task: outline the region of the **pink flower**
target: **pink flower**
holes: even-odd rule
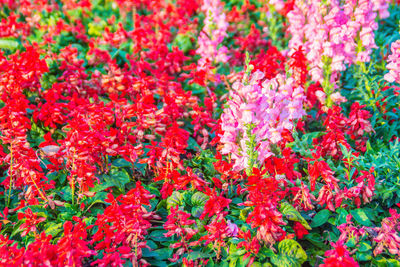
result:
[[[346,102],[348,100],[339,93],[341,92],[336,92],[334,93],[330,96],[330,97],[333,102],[337,104]]]
[[[226,63],[229,58],[227,55],[228,49],[224,46],[219,47],[222,42],[227,35],[227,29],[229,25],[226,21],[226,16],[224,12],[222,3],[218,0],[204,0],[203,4],[202,9],[206,15],[204,22],[204,27],[198,38],[198,42],[199,46],[195,53],[201,55],[201,59],[199,61],[200,66],[204,65],[207,60],[214,62],[219,62]]]
[[[294,52],[301,45],[305,50],[305,54],[309,63],[310,74],[313,80],[322,84],[325,78],[323,72],[324,67],[330,68],[330,73],[326,74],[335,77],[334,83],[339,76],[339,73],[346,69],[346,64],[353,64],[359,62],[366,62],[370,60],[369,56],[376,47],[374,39],[374,32],[378,26],[375,20],[378,11],[382,10],[383,15],[387,4],[386,0],[369,1],[365,0],[358,0],[341,2],[337,1],[307,0],[306,1],[296,0],[293,10],[288,13],[289,26],[288,30],[292,37],[289,42],[290,54]],[[362,45],[360,48],[359,43],[360,41]],[[329,76],[327,80],[332,80]]]
[[[384,77],[385,80],[389,82],[395,82],[399,83],[400,81],[400,40],[395,41],[397,42],[392,43],[391,48],[391,54],[390,54],[388,59],[388,63],[385,67],[390,71]]]
[[[270,145],[277,143],[282,139],[281,133],[285,130],[289,130],[293,129],[293,121],[302,117],[306,113],[303,109],[304,93],[302,87],[295,87],[295,81],[291,78],[285,79],[284,75],[278,75],[274,78],[270,80],[265,80],[260,86],[260,82],[264,76],[263,72],[257,71],[250,77],[248,85],[244,82],[236,82],[232,87],[233,89],[230,93],[230,99],[227,103],[227,107],[221,117],[221,129],[223,133],[219,141],[224,145],[220,152],[223,154],[230,154],[235,161],[234,170],[242,170],[248,168],[251,157],[247,152],[252,149],[250,146],[250,139],[254,137],[254,148],[256,149],[258,162],[262,163],[266,158],[272,155]]]
[[[373,5],[373,10],[378,12],[381,19],[384,19],[390,16],[390,14],[388,10],[389,6],[390,0],[373,0],[371,1]]]
[[[400,236],[397,234],[400,229],[400,214],[398,214],[394,208],[389,210],[391,217],[382,219],[382,224],[380,228],[375,228],[376,231],[378,231],[378,236],[373,240],[378,244],[374,251],[375,256],[382,253],[386,248],[388,252],[394,255],[400,255]]]
[[[239,227],[234,223],[233,223],[229,220],[228,219],[227,224],[229,228],[230,234],[229,236],[234,237],[236,237],[238,235]]]

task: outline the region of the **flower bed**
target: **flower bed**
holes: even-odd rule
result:
[[[324,1],[320,0],[142,0],[138,1],[104,0],[0,0],[0,266],[353,266],[400,266],[400,122],[399,118],[400,88],[400,8],[397,1],[379,0]]]

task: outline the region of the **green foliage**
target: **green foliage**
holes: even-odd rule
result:
[[[278,254],[273,256],[271,259],[271,261],[275,266],[280,267],[300,267],[307,260],[307,256],[305,252],[299,243],[294,240],[288,239],[279,242],[278,247]]]

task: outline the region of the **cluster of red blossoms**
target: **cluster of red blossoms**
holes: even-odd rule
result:
[[[377,176],[380,167],[363,163],[371,151],[372,136],[382,139],[373,120],[382,114],[382,121],[392,116],[399,109],[386,110],[391,97],[379,96],[392,89],[398,97],[398,88],[360,79],[357,87],[366,87],[370,96],[382,97],[371,105],[360,97],[346,99],[339,92],[341,74],[330,75],[329,60],[324,60],[324,71],[335,84],[328,90],[310,78],[309,52],[300,46],[290,51],[286,49],[290,38],[288,18],[308,0],[245,1],[179,0],[102,1],[90,0],[0,0],[0,266],[218,266],[222,265],[243,266],[300,266],[305,263],[323,266],[358,266],[358,262],[373,262],[372,255],[381,263],[399,263],[400,245],[400,214],[394,197],[384,209],[375,187],[385,182]],[[236,114],[243,122],[231,121],[227,127],[220,118],[229,108],[226,103],[237,103]],[[256,112],[269,109],[274,113],[265,126],[255,125]],[[384,11],[388,1],[374,1],[373,12]],[[235,159],[248,158],[247,170],[238,169]],[[326,9],[310,10],[330,21]],[[233,102],[231,92],[239,88],[244,92]],[[361,73],[366,71],[365,62],[352,66]],[[271,134],[275,141],[267,141],[267,126],[275,129]],[[224,143],[224,131],[232,133],[230,143]],[[352,7],[370,5],[361,1],[352,1]],[[207,57],[215,53],[223,56],[227,61]],[[387,124],[394,129],[398,122],[391,118]],[[268,153],[262,150],[262,142],[268,142]],[[390,140],[396,144],[398,137],[391,132]],[[398,188],[398,182],[389,189],[394,193]],[[228,153],[234,145],[238,154]],[[340,23],[340,13],[332,22]],[[291,100],[278,98],[290,94]],[[321,7],[331,7],[321,0]],[[258,103],[267,106],[253,108]]]

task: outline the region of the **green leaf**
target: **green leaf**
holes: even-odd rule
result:
[[[372,223],[367,215],[367,213],[362,209],[358,209],[350,211],[350,213],[356,221],[357,222],[362,225],[364,226],[371,227],[372,225]]]
[[[173,45],[175,45],[179,47],[179,49],[186,53],[187,52],[191,49],[193,45],[192,44],[190,36],[185,35],[181,34],[178,34],[174,40],[173,43]]]
[[[204,259],[211,258],[211,254],[207,253],[205,253],[198,251],[193,251],[191,252],[190,252],[187,258],[189,260],[195,260],[199,259],[204,258]]]
[[[94,205],[96,203],[104,203],[104,201],[107,197],[108,193],[106,192],[99,192],[95,194],[96,195],[87,199],[87,204],[92,205]]]
[[[320,211],[314,216],[314,217],[310,225],[312,228],[318,227],[322,225],[327,222],[331,214],[331,212],[329,210],[325,209]]]
[[[188,141],[188,149],[193,150],[202,150],[200,146],[198,144],[194,138],[190,137]]]
[[[229,261],[229,267],[236,267],[236,264],[238,260],[238,258],[233,258],[233,259]]]
[[[275,266],[280,267],[301,267],[301,266],[307,259],[307,255],[299,243],[294,240],[290,239],[285,239],[278,244],[278,248],[279,254],[272,257],[271,256],[271,261]]]
[[[72,192],[70,187],[68,186],[66,186],[62,188],[58,193],[64,201],[70,202],[72,199]]]
[[[167,267],[168,265],[165,261],[161,261],[157,259],[153,258],[146,258],[146,260],[150,265],[151,266],[163,267]],[[128,266],[133,266],[131,265],[125,265]]]
[[[114,160],[112,164],[113,166],[121,168],[122,167],[132,167],[132,164],[126,160],[122,158],[121,158]]]
[[[344,209],[343,208],[339,208],[335,211],[340,215],[336,217],[335,224],[336,225],[338,226],[344,223],[346,223],[346,218],[349,213]]]
[[[251,211],[251,207],[247,207],[245,208],[241,210],[240,209],[240,213],[239,217],[241,220],[246,221],[247,220],[247,216],[250,212]]]
[[[209,267],[214,267],[215,265],[214,260],[211,258],[210,258],[206,266]]]
[[[362,241],[361,241],[359,245],[359,249],[357,249],[361,252],[366,252],[372,249],[371,245],[369,243]]]
[[[149,248],[146,247],[142,249],[142,257],[146,258],[149,257],[158,257],[158,253],[154,251],[149,249]]]
[[[291,204],[287,202],[283,202],[280,207],[280,209],[279,209],[282,214],[285,215],[288,220],[299,222],[308,230],[311,230],[311,228],[307,222],[301,215]]]
[[[153,251],[156,253],[157,253],[157,258],[161,260],[166,260],[172,256],[172,252],[174,252],[169,248],[162,248],[157,250]]]
[[[114,186],[113,182],[108,181],[106,182],[105,180],[105,182],[98,184],[94,184],[96,185],[92,188],[90,188],[91,193],[92,192],[96,192],[96,193],[104,190],[110,187]],[[105,177],[104,175],[103,177]]]
[[[232,253],[230,253],[231,258],[232,257],[239,257],[245,254],[246,252],[246,250],[244,249],[240,249]]]
[[[196,207],[192,207],[191,212],[192,216],[198,218],[200,217],[204,210],[205,209],[201,206],[194,206]]]
[[[177,191],[174,191],[171,196],[167,198],[167,209],[170,209],[171,207],[180,206],[183,204],[183,197],[181,193]]]
[[[247,257],[245,260],[243,255],[238,261],[236,265],[236,267],[247,267],[250,260],[250,257]],[[253,264],[252,267],[254,266]]]
[[[374,263],[377,265],[375,266],[382,267],[400,267],[400,262],[394,259],[384,259],[386,258],[382,259],[374,261]]]
[[[238,204],[242,203],[244,201],[240,198],[236,197],[232,199],[232,203],[237,205]]]
[[[346,243],[346,245],[348,248],[352,248],[356,245],[356,241],[355,237],[351,237]]]
[[[62,225],[64,224],[60,223],[56,224],[57,223],[51,222],[47,224],[46,224],[44,228],[46,229],[45,232],[47,235],[51,235],[53,237],[58,236],[56,235],[62,231]]]
[[[107,183],[112,185],[115,186],[122,191],[124,191],[124,188],[125,186],[130,180],[129,174],[123,169],[112,169],[109,176],[105,176],[105,180]]]
[[[192,195],[191,200],[192,205],[195,206],[202,206],[208,201],[209,197],[205,194],[201,192],[196,192],[196,193]]]
[[[20,220],[15,224],[12,234],[11,232],[10,238],[11,238],[17,234],[23,231],[25,229],[23,229],[19,227],[24,221],[25,220]]]
[[[357,252],[356,255],[357,260],[360,261],[368,261],[372,259],[371,253],[363,253]]]
[[[305,235],[305,239],[312,243],[314,247],[317,247],[321,249],[326,250],[329,248],[324,242],[324,240],[320,234],[315,233],[311,233],[306,236]]]
[[[19,44],[17,41],[9,39],[0,39],[0,49],[5,49],[14,50],[18,48]]]
[[[155,230],[150,233],[149,238],[153,240],[158,242],[167,241],[170,239],[166,237],[165,238],[164,233],[167,233],[167,231],[163,230]]]

